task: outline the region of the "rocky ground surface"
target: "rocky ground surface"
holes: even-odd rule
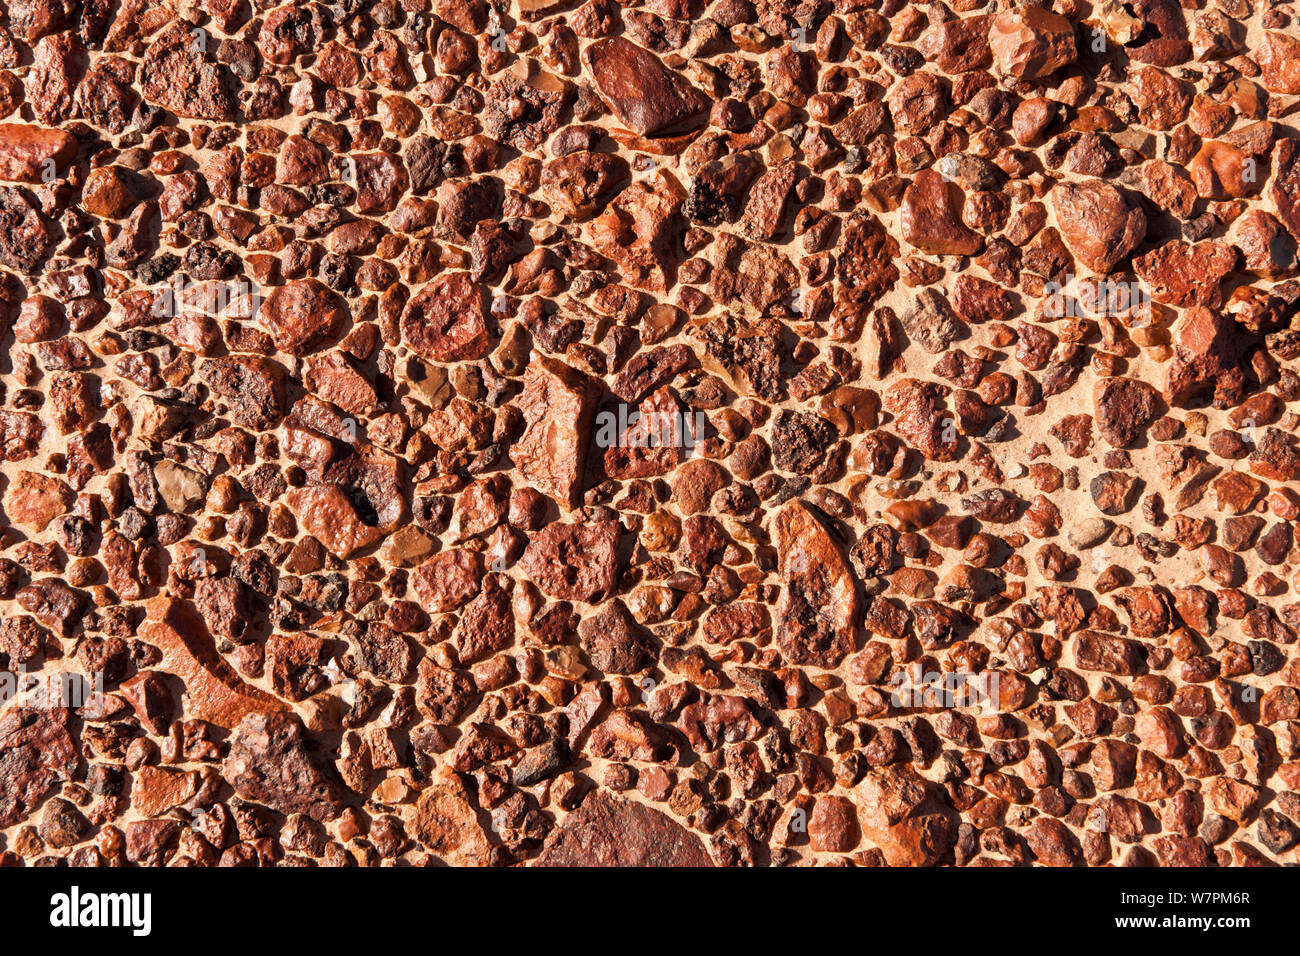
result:
[[[277,6],[258,0],[10,0],[0,11],[0,304],[7,354],[0,377],[0,690],[0,863],[7,865],[746,865],[1271,865],[1296,862],[1300,837],[1298,450],[1300,238],[1300,24],[1293,4],[1259,0],[913,4],[892,0],[350,0]]]

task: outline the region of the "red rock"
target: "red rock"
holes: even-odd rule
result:
[[[401,328],[404,341],[419,354],[432,361],[445,362],[482,359],[490,349],[481,289],[468,272],[452,272],[440,275],[422,289],[410,300],[402,314]]]
[[[848,798],[837,796],[822,796],[817,799],[807,824],[811,848],[815,851],[825,852],[846,853],[856,848],[860,841],[860,831],[856,808]]]
[[[1238,352],[1232,321],[1207,308],[1193,307],[1187,311],[1173,333],[1174,356],[1168,367],[1163,397],[1170,406],[1185,407],[1190,400],[1210,393],[1217,408],[1231,407],[1240,401],[1245,381],[1244,374],[1238,363]]]
[[[1083,670],[1100,671],[1123,676],[1131,676],[1137,673],[1140,661],[1138,646],[1135,642],[1089,630],[1084,630],[1075,635],[1073,649],[1076,666]]]
[[[374,388],[362,372],[342,352],[331,352],[324,355],[307,357],[303,365],[303,384],[307,390],[353,415],[367,417],[374,414],[379,405],[379,400]]]
[[[190,800],[198,791],[198,776],[196,772],[164,767],[144,766],[133,773],[132,798],[133,807],[146,817],[156,817]]]
[[[1174,77],[1164,70],[1149,66],[1130,71],[1128,79],[1129,96],[1137,108],[1142,125],[1154,130],[1164,131],[1172,129],[1185,119],[1193,98],[1192,88]]]
[[[618,565],[617,547],[618,527],[615,522],[601,521],[588,524],[549,524],[531,539],[520,561],[520,567],[543,592],[556,599],[592,602],[600,595],[611,592],[616,580]]]
[[[1047,817],[1040,817],[1034,821],[1026,836],[1026,841],[1040,864],[1048,866],[1073,866],[1082,862],[1083,856],[1078,840],[1065,824],[1058,820]]]
[[[1258,788],[1247,783],[1224,777],[1216,777],[1207,782],[1204,792],[1207,805],[1217,813],[1239,824],[1247,823],[1255,817],[1259,810],[1261,794]]]
[[[136,200],[126,180],[117,166],[103,166],[91,170],[87,175],[82,194],[82,207],[91,214],[105,218],[116,219],[123,217],[135,206]]]
[[[613,796],[602,790],[591,795],[551,833],[533,866],[640,867],[713,866],[711,858],[698,838],[664,813],[639,803]]]
[[[155,37],[145,53],[141,69],[143,82],[142,91],[145,99],[184,118],[222,122],[234,121],[237,113],[237,103],[233,90],[235,86],[234,77],[225,65],[209,62],[207,53],[199,50],[186,25],[180,21],[175,21]]]
[[[184,705],[188,715],[232,730],[245,717],[252,714],[269,714],[284,710],[286,706],[282,701],[243,681],[234,670],[217,652],[212,638],[202,620],[186,602],[159,597],[149,604],[147,621],[140,627],[140,637],[162,650],[163,658],[157,668],[179,678],[185,686]]]
[[[0,826],[9,827],[24,820],[62,781],[71,781],[80,759],[78,744],[66,727],[68,711],[10,707],[0,718]]]
[[[1185,17],[1176,0],[1134,0],[1123,7],[1136,18],[1135,33],[1124,43],[1128,54],[1136,61],[1162,67],[1171,67],[1183,62],[1191,56],[1191,49]]]
[[[955,420],[947,410],[945,399],[949,389],[941,384],[906,378],[895,383],[886,391],[883,402],[885,408],[897,416],[893,424],[902,437],[917,448],[926,459],[934,461],[952,461],[956,456],[959,440]]]
[[[661,168],[654,176],[636,183],[621,192],[589,226],[592,241],[597,250],[616,262],[626,283],[650,292],[665,292],[674,285],[677,261],[676,238],[682,224],[681,212],[687,195],[676,179]]]
[[[1264,30],[1256,58],[1262,73],[1263,84],[1270,93],[1289,95],[1300,94],[1300,40],[1288,34]]]
[[[25,274],[34,274],[53,251],[53,245],[47,225],[38,210],[15,187],[0,187],[0,263]]]
[[[684,132],[703,124],[710,102],[679,73],[666,68],[656,55],[622,37],[608,37],[592,43],[583,53],[583,60],[597,89],[625,127],[641,136],[656,137]]]
[[[870,772],[856,788],[859,815],[864,835],[881,849],[887,864],[891,866],[927,866],[935,864],[951,849],[956,837],[955,828],[933,790],[934,785],[923,779],[909,766],[901,765]]]
[[[961,217],[962,191],[955,183],[947,182],[934,170],[927,169],[919,171],[905,191],[900,212],[900,220],[903,238],[909,243],[924,252],[939,255],[975,255],[983,248],[983,239],[964,225]]]
[[[43,128],[21,124],[0,124],[0,180],[17,181],[36,184],[47,179],[61,178],[67,174],[68,164],[77,156],[78,146],[72,135],[63,130]]]
[[[316,279],[299,279],[274,289],[261,305],[259,312],[260,321],[271,334],[280,350],[299,357],[309,354],[339,334],[349,318],[348,307],[338,295]]]
[[[1093,394],[1095,420],[1099,431],[1110,444],[1118,448],[1129,448],[1139,443],[1158,414],[1158,393],[1153,387],[1142,381],[1120,377],[1100,379],[1095,386]]]
[[[1262,210],[1255,209],[1247,212],[1233,223],[1232,242],[1241,253],[1243,269],[1260,276],[1275,277],[1289,272],[1296,265],[1296,242],[1292,239],[1283,225],[1272,215]]]
[[[9,522],[33,533],[40,533],[56,517],[66,512],[71,506],[75,496],[72,490],[64,482],[49,476],[25,470],[16,473],[9,483],[4,495],[4,510]]]
[[[796,500],[786,504],[776,517],[777,545],[785,585],[778,611],[777,642],[786,660],[791,664],[834,668],[856,647],[857,635],[856,619],[858,603],[853,576],[842,554],[824,526],[803,503]]]
[[[1033,80],[1047,75],[1077,59],[1073,24],[1062,16],[1040,7],[1020,7],[997,14],[990,23],[988,38],[995,68],[1000,74],[1024,80]]]
[[[945,21],[932,27],[921,39],[918,48],[946,74],[955,74],[988,68],[992,63],[992,53],[989,42],[990,21],[994,18],[988,15],[975,15]]]
[[[1203,144],[1187,169],[1200,197],[1216,200],[1239,199],[1254,195],[1262,189],[1265,177],[1260,161],[1250,156],[1244,151],[1224,142],[1208,141]]]
[[[1236,250],[1218,242],[1202,242],[1193,246],[1176,239],[1135,259],[1134,269],[1155,300],[1177,306],[1206,306],[1217,309],[1222,303],[1222,284],[1235,270],[1238,258]]]
[[[387,153],[357,155],[353,160],[356,182],[357,196],[355,210],[362,215],[375,215],[390,212],[395,209],[402,196],[409,187],[409,177],[400,159]]]
[[[450,864],[483,866],[489,862],[491,845],[478,822],[475,808],[464,786],[454,774],[448,774],[421,793],[410,821],[411,834],[437,856]]]
[[[524,377],[524,390],[519,401],[519,407],[527,423],[524,433],[511,450],[512,459],[524,477],[536,487],[553,498],[565,509],[575,508],[580,502],[596,396],[595,386],[586,375],[554,359],[540,357],[529,364]]]
[[[1146,234],[1146,219],[1140,208],[1133,204],[1115,187],[1099,180],[1059,183],[1050,194],[1061,235],[1070,251],[1094,272],[1105,273],[1110,271],[1136,248]]]
[[[0,454],[6,462],[21,461],[33,457],[37,452],[45,428],[37,416],[24,412],[4,410],[0,412]]]
[[[320,758],[309,750],[306,733],[298,717],[289,712],[248,714],[239,724],[223,768],[223,775],[239,795],[247,800],[266,804],[285,814],[302,813],[318,821],[332,820],[341,813],[339,785],[322,769]]]
[[[1178,717],[1166,707],[1156,707],[1138,714],[1135,726],[1135,731],[1142,742],[1142,746],[1163,759],[1173,759],[1182,755],[1186,750],[1183,729]]]
[[[294,186],[310,186],[328,181],[331,177],[328,167],[329,155],[323,147],[300,135],[290,135],[282,143],[277,161],[275,177],[279,184]]]
[[[1274,173],[1269,195],[1276,205],[1279,217],[1294,238],[1300,241],[1300,142],[1284,138],[1276,146],[1274,156]]]
[[[200,376],[210,389],[228,402],[236,423],[257,428],[271,428],[284,416],[285,388],[285,370],[277,363],[262,356],[230,356],[205,361],[200,367]]]
[[[542,171],[541,186],[548,203],[564,216],[577,221],[587,220],[601,212],[609,200],[629,178],[628,162],[615,154],[582,151],[549,161]]]
[[[896,129],[904,134],[921,135],[926,133],[945,117],[950,107],[948,96],[948,81],[928,72],[915,72],[898,80],[890,91],[887,101]]]
[[[412,586],[424,610],[431,614],[447,613],[462,606],[479,592],[484,571],[482,558],[477,553],[458,548],[454,548],[434,556],[419,567],[412,576]]]

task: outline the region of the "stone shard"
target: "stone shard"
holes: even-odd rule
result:
[[[683,132],[702,124],[710,102],[680,74],[668,69],[656,55],[623,37],[608,37],[591,44],[583,53],[584,62],[599,92],[626,128],[641,136],[654,137]]]
[[[242,680],[230,665],[218,654],[214,640],[202,619],[187,602],[159,597],[150,604],[148,617],[140,630],[141,637],[161,650],[163,657],[158,669],[176,676],[185,684],[185,709],[193,716],[227,729],[234,729],[246,716],[274,714],[286,710],[286,705],[275,697]]]
[[[512,457],[521,474],[542,492],[549,495],[568,511],[577,507],[581,499],[588,450],[591,440],[597,388],[586,375],[556,360],[542,356],[531,362],[525,372],[524,387],[519,406],[527,424],[523,434],[512,450]]]
[[[1059,229],[1069,251],[1096,273],[1108,273],[1137,247],[1146,234],[1146,218],[1142,211],[1114,186],[1099,180],[1059,183],[1050,194]]]
[[[222,771],[237,793],[244,799],[266,804],[285,814],[302,813],[319,822],[335,819],[341,811],[338,801],[339,787],[324,770],[318,757],[311,753],[305,729],[297,716],[284,712],[247,714],[239,723]]]
[[[714,864],[699,838],[664,813],[640,803],[603,792],[590,795],[550,836],[534,864],[538,866],[635,867],[708,867]]]
[[[799,501],[790,501],[776,516],[777,547],[784,586],[778,611],[777,642],[786,660],[793,664],[835,668],[856,647],[858,602],[854,578],[843,555],[826,528],[808,506]]]

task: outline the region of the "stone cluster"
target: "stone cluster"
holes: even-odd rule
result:
[[[1300,21],[1294,4],[1272,0],[635,0],[13,0],[0,7],[0,331],[0,670],[18,680],[0,703],[0,865],[390,866],[395,865],[1280,865],[1300,860],[1300,541],[1300,269]],[[58,674],[92,694],[35,697]]]

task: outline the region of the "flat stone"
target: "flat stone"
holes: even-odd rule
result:
[[[714,863],[699,838],[662,812],[633,801],[614,796],[605,791],[595,791],[547,838],[541,853],[532,866],[637,867],[710,867]]]
[[[784,586],[778,610],[777,642],[786,660],[792,664],[834,668],[856,647],[858,602],[853,576],[843,555],[825,527],[801,501],[791,500],[776,516],[777,547]]]
[[[553,498],[567,511],[577,507],[580,502],[597,392],[593,382],[583,373],[550,357],[540,356],[528,364],[524,377],[524,387],[518,406],[527,424],[522,436],[511,450],[511,456],[520,473],[539,490]]]
[[[217,652],[215,644],[202,618],[186,602],[167,598],[158,598],[148,604],[148,617],[140,629],[140,637],[162,650],[163,658],[157,669],[174,675],[184,682],[186,714],[231,730],[249,714],[269,714],[284,710],[288,706],[275,697],[243,681],[229,664]]]
[[[43,128],[24,124],[0,123],[0,180],[16,181],[36,184],[48,179],[61,178],[66,175],[69,163],[76,157],[78,150],[77,140],[65,130]]]
[[[1146,218],[1139,207],[1131,202],[1116,187],[1098,180],[1060,183],[1052,189],[1050,196],[1061,235],[1070,252],[1096,273],[1107,273],[1132,252],[1144,238],[1146,231]]]
[[[583,59],[597,89],[626,128],[641,136],[652,137],[684,132],[703,124],[710,102],[680,74],[668,69],[656,55],[623,37],[608,37],[592,43],[583,53]]]

